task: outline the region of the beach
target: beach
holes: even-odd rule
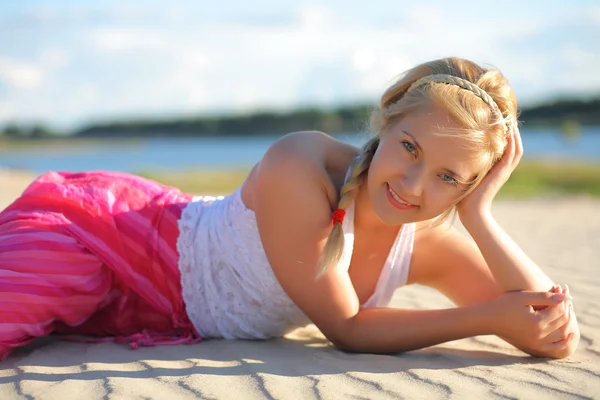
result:
[[[497,200],[492,211],[500,224],[527,253],[539,264],[556,283],[569,285],[581,330],[581,340],[577,352],[565,360],[534,359],[492,335],[469,338],[399,355],[350,354],[335,350],[314,327],[299,330],[281,339],[265,341],[239,341],[209,340],[193,345],[163,346],[130,350],[128,346],[111,343],[88,344],[60,341],[53,337],[41,339],[26,347],[15,351],[8,359],[0,362],[0,399],[213,399],[446,399],[575,399],[600,398],[600,278],[600,198],[580,197],[548,197],[519,200]],[[427,287],[409,286],[396,291],[392,306],[406,308],[445,308],[453,306],[445,297]],[[33,178],[29,173],[0,170],[0,209],[6,207]]]

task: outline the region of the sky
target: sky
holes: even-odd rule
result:
[[[91,123],[132,118],[161,118],[288,109],[310,106],[335,106],[375,101],[399,74],[421,62],[454,55],[501,69],[510,81],[522,105],[538,103],[561,96],[575,97],[600,95],[600,44],[600,2],[583,0],[457,1],[354,1],[340,0],[307,2],[291,0],[213,1],[41,0],[2,0],[0,7],[0,126],[9,123],[43,123],[58,129],[76,129]]]

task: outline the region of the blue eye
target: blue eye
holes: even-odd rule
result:
[[[456,179],[451,176],[447,174],[443,174],[442,173],[441,178],[444,182],[449,183],[455,185],[457,185],[458,181],[457,183]]]
[[[407,141],[402,141],[402,144],[410,153],[415,154],[416,152],[416,147],[411,143]]]

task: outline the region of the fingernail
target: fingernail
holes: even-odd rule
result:
[[[566,287],[567,294],[570,294],[570,290],[567,284],[565,284],[565,289]]]
[[[565,300],[565,296],[567,295],[561,294],[555,294],[550,298],[554,301],[557,302],[561,302]]]
[[[551,297],[552,300],[556,302],[561,302],[567,300],[572,300],[572,299],[571,295],[559,293],[561,294],[556,294]]]

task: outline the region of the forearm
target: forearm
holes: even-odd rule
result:
[[[341,343],[335,343],[341,348],[348,351],[372,353],[395,353],[413,350],[467,337],[492,333],[483,304],[472,306],[438,310],[410,310],[386,308],[369,308],[361,310],[354,318]]]
[[[521,290],[542,291],[550,290],[553,284],[547,276],[522,250],[498,224],[492,216],[490,214],[467,220],[463,223],[476,243],[496,281],[505,292]]]

